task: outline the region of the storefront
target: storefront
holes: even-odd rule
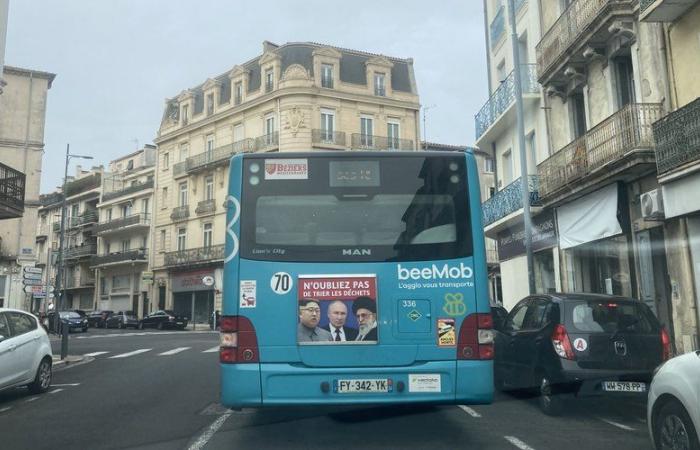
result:
[[[208,268],[199,270],[184,272],[173,272],[171,275],[171,289],[173,296],[173,309],[176,313],[184,315],[190,318],[191,323],[195,322],[198,324],[207,323],[214,310],[216,293],[221,284],[217,287],[217,274],[215,268]]]

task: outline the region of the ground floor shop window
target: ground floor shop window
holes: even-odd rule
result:
[[[568,292],[576,292],[597,293],[632,297],[632,275],[629,261],[631,255],[626,236],[617,236],[584,244],[564,251]]]
[[[553,252],[550,248],[549,249],[534,253],[533,260],[535,279],[535,289],[536,293],[551,293],[556,291],[555,273],[554,264]]]

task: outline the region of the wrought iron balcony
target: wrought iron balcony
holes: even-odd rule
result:
[[[368,135],[357,133],[353,133],[351,136],[352,149],[377,150],[414,150],[412,140],[395,138],[383,136]]]
[[[654,145],[652,126],[662,115],[662,106],[658,104],[629,104],[591,129],[584,135],[567,145],[538,165],[538,173],[540,177],[540,196],[544,199],[574,182],[578,182],[592,173],[610,164],[621,160],[633,152],[639,150],[653,151]]]
[[[493,125],[501,115],[507,111],[515,101],[515,72],[513,70],[500,85],[481,109],[475,116],[475,123],[476,139],[479,140],[489,127]],[[521,86],[523,94],[537,94],[539,91],[539,85],[537,81],[536,66],[533,64],[521,64]]]
[[[173,208],[173,210],[170,216],[171,220],[176,221],[186,220],[189,216],[189,205],[182,205],[184,206],[180,206]]]
[[[490,41],[492,50],[498,42],[499,44],[501,38],[504,34],[505,28],[505,15],[506,11],[504,6],[500,6],[490,25]]]
[[[82,212],[79,216],[75,217],[70,217],[67,224],[69,228],[75,228],[92,224],[96,223],[98,220],[98,215],[96,210],[93,209]],[[58,222],[60,232],[60,221],[59,224]]]
[[[327,144],[339,146],[346,146],[346,140],[345,133],[338,131],[331,131],[319,129],[312,129],[312,144]]]
[[[224,252],[225,246],[223,244],[206,247],[203,247],[170,252],[165,253],[164,258],[165,266],[169,267],[186,266],[194,264],[198,264],[222,261],[224,258]]]
[[[101,173],[96,173],[67,183],[65,188],[66,196],[69,197],[76,195],[83,192],[84,192],[101,187]]]
[[[374,94],[376,96],[382,96],[382,97],[386,96],[386,89],[383,87],[375,87]]]
[[[94,287],[95,283],[95,277],[91,274],[82,273],[78,275],[67,275],[66,280],[65,289],[76,289]]]
[[[699,1],[697,0],[640,0],[640,20],[650,22],[673,22],[683,15]]]
[[[175,175],[185,172],[192,173],[220,165],[228,164],[232,156],[238,153],[253,152],[255,148],[255,140],[248,138],[233,143],[218,147],[210,151],[189,157],[183,162],[176,164],[177,167],[180,163],[183,166],[175,168]]]
[[[90,244],[81,245],[79,246],[69,247],[64,250],[64,259],[67,260],[76,259],[93,256],[96,254],[96,244],[92,243]]]
[[[150,214],[144,213],[139,213],[124,217],[118,218],[101,222],[94,227],[94,233],[102,233],[124,229],[128,227],[133,227],[140,225],[147,227],[150,225]]]
[[[482,204],[483,225],[486,227],[495,222],[523,208],[522,193],[522,184],[519,178],[508,185]],[[530,206],[541,206],[539,194],[539,177],[535,175],[528,175],[528,186]]]
[[[6,219],[23,217],[24,209],[25,185],[26,179],[25,174],[4,164],[0,163],[0,219]]]
[[[255,139],[255,151],[259,152],[270,151],[279,148],[279,132],[273,132],[271,133],[260,136]]]
[[[176,177],[186,174],[186,161],[182,161],[173,165],[173,176]]]
[[[116,252],[106,253],[101,255],[95,256],[91,259],[90,266],[93,267],[110,264],[140,262],[147,262],[148,258],[148,252],[146,248],[139,248]]]
[[[210,214],[215,212],[216,208],[216,204],[214,199],[210,199],[208,200],[204,200],[199,202],[195,210],[195,214],[199,216],[200,215]]]
[[[604,40],[608,34],[608,24],[618,16],[628,16],[633,20],[634,10],[638,4],[638,0],[574,0],[546,33],[536,46],[537,58],[537,69],[539,81],[544,84],[549,84],[545,81],[552,75],[552,71],[557,67],[562,66],[564,62],[576,54],[575,50],[586,48],[588,43],[593,40],[586,36],[595,36],[599,30],[602,34],[598,40]]]
[[[700,97],[687,105],[669,114],[657,122],[653,124],[653,130],[656,147],[656,156],[658,173],[662,174],[694,161],[700,161]]]
[[[128,186],[121,189],[109,192],[105,192],[102,197],[102,202],[107,201],[112,199],[144,190],[154,187],[154,180],[151,179],[144,182],[139,182]]]

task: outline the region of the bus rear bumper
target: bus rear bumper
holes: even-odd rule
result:
[[[295,405],[335,405],[424,403],[435,404],[489,404],[493,398],[493,361],[434,361],[399,367],[365,368],[320,368],[301,365],[272,363],[221,365],[222,405],[232,408]],[[342,392],[341,384],[348,385],[347,380],[380,380],[380,385],[386,380],[386,388],[381,392]]]

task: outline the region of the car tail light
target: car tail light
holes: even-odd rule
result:
[[[575,356],[573,350],[566,328],[562,324],[558,324],[554,329],[551,337],[554,349],[558,356],[570,360],[574,360]]]
[[[457,347],[457,360],[489,360],[494,358],[494,343],[493,320],[490,313],[475,313],[467,316],[462,322],[459,332]]]
[[[228,364],[241,363],[259,363],[259,355],[256,332],[251,322],[248,318],[240,316],[222,316],[220,320],[220,362]]]
[[[671,358],[671,342],[670,337],[668,333],[665,328],[662,328],[660,335],[662,346],[662,361],[665,361]]]

